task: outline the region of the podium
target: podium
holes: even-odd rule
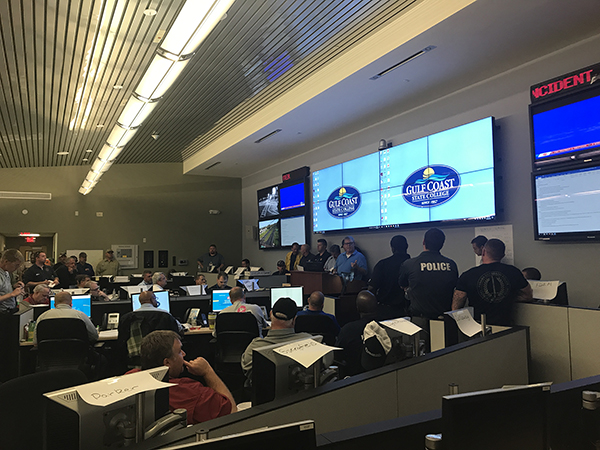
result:
[[[315,291],[320,291],[324,294],[338,296],[341,292],[343,287],[341,277],[325,272],[295,271],[291,271],[290,280],[290,284],[293,286],[304,286],[304,292],[306,296]]]

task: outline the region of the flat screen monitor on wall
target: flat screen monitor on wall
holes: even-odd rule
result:
[[[600,183],[600,166],[593,166],[559,170],[546,173],[533,173],[534,197],[535,238],[539,240],[578,240],[587,241],[600,239]]]
[[[496,199],[493,130],[493,117],[489,117],[314,172],[312,180],[313,192],[313,231],[320,232],[366,228],[383,228],[440,222],[469,222],[494,220],[496,216]]]
[[[281,246],[291,246],[295,241],[301,245],[306,243],[306,228],[305,226],[306,220],[304,216],[295,216],[297,217],[281,218]]]
[[[280,207],[281,211],[284,211],[305,206],[305,187],[304,182],[300,182],[289,186],[281,187],[280,192]]]
[[[587,161],[600,160],[600,88],[584,90],[574,94],[530,106],[531,143],[532,143],[534,169],[539,170],[549,166],[578,164]]]
[[[281,240],[279,219],[268,219],[259,221],[259,248],[263,249],[272,248],[277,248],[281,246]]]
[[[280,186],[277,185],[261,189],[257,192],[258,202],[258,206],[259,220],[271,217],[275,217],[279,215],[279,187]]]

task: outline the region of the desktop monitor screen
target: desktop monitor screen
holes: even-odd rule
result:
[[[212,312],[219,312],[231,305],[229,294],[230,290],[212,290]]]
[[[89,317],[91,317],[91,295],[73,295],[72,298],[72,309],[74,309],[82,312]],[[55,309],[55,297],[50,297],[50,307]]]
[[[275,288],[271,288],[271,308],[279,298],[288,297],[295,301],[297,306],[302,309],[303,303],[303,287],[289,287]]]
[[[158,308],[162,310],[166,311],[170,313],[170,302],[169,291],[158,291],[154,292],[156,298],[158,303]],[[133,294],[132,297],[132,307],[133,311],[139,309],[141,305],[139,300],[140,294]]]
[[[281,188],[280,193],[280,208],[282,211],[296,208],[305,206],[305,191],[304,182],[297,184]]]

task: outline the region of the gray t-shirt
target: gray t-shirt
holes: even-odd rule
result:
[[[14,290],[11,283],[11,279],[10,274],[6,271],[0,268],[0,297],[10,293]],[[16,298],[14,296],[0,302],[0,313],[6,313],[12,309],[16,308],[17,302]]]

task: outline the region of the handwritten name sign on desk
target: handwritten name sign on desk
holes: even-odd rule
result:
[[[175,384],[162,382],[155,379],[148,371],[142,371],[118,377],[114,377],[83,385],[76,387],[78,393],[85,402],[91,405],[103,407],[127,398],[136,394],[148,391],[170,387]]]
[[[481,325],[475,321],[468,308],[465,308],[457,310],[446,312],[446,314],[450,315],[456,322],[460,330],[467,336],[471,337],[481,331]]]
[[[422,330],[421,328],[408,320],[403,318],[397,318],[380,322],[380,324],[390,328],[401,333],[411,336],[418,332]]]
[[[550,300],[554,299],[557,295],[558,288],[560,284],[560,281],[546,281],[528,280],[532,288],[533,292],[533,298],[543,300]]]
[[[290,358],[307,368],[309,367],[318,360],[333,350],[339,349],[322,344],[312,339],[304,339],[306,340],[296,341],[273,350],[275,352]]]

